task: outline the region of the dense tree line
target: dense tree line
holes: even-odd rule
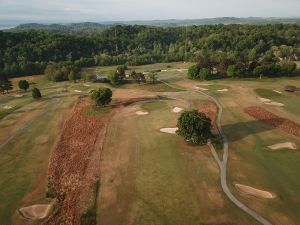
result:
[[[96,35],[80,36],[33,30],[21,32],[0,32],[0,73],[12,76],[43,73],[48,63],[65,61],[72,62],[78,67],[114,65],[118,64],[137,65],[160,62],[185,61],[201,62],[208,65],[200,65],[202,69],[212,67],[219,73],[244,73],[249,67],[252,72],[258,65],[269,64],[298,59],[300,55],[300,24],[288,25],[278,24],[276,25],[211,25],[183,27],[170,27],[166,28],[143,26],[114,26]]]

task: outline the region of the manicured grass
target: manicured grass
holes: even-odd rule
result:
[[[155,92],[179,92],[180,90],[171,87],[163,83],[153,83],[155,84],[149,83],[145,83],[147,84],[128,84],[120,86],[120,87],[130,89],[136,89],[148,91]]]
[[[163,110],[167,108],[167,103],[164,101],[155,101],[151,102],[147,102],[142,104],[141,107],[143,109],[147,111]]]
[[[300,107],[297,107],[297,105],[299,105],[300,98],[297,97],[297,96],[283,92],[282,94],[277,93],[270,89],[255,89],[256,94],[263,98],[267,98],[273,101],[283,103],[284,105],[284,109],[289,112],[294,114],[300,116]]]
[[[112,108],[111,106],[98,107],[94,106],[92,106],[85,108],[82,112],[82,114],[89,116],[102,115],[104,115],[111,112]]]
[[[23,224],[24,221],[20,221],[18,216],[13,216],[18,208],[31,203],[39,203],[45,200],[45,195],[46,189],[48,161],[51,150],[57,139],[59,130],[62,126],[65,114],[65,108],[74,102],[74,97],[70,98],[66,97],[59,102],[55,100],[50,100],[43,103],[45,109],[49,109],[44,113],[39,115],[38,118],[14,138],[6,145],[0,149],[0,174],[1,178],[0,183],[0,220],[2,225],[19,224]],[[48,138],[47,144],[39,144],[38,141],[41,136],[44,136]],[[35,190],[39,190],[34,194],[32,194],[30,198],[26,198],[26,194]]]

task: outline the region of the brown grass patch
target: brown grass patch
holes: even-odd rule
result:
[[[202,104],[198,107],[198,111],[204,113],[207,117],[211,119],[213,127],[216,128],[217,111],[217,107],[215,103],[211,101],[207,101],[209,102],[206,102]]]
[[[300,136],[300,125],[292,121],[285,118],[280,117],[260,107],[254,106],[243,109],[246,113],[262,122],[272,126],[276,128],[280,128],[283,131],[287,133],[295,136],[299,138]]]
[[[92,104],[85,100],[80,100],[76,106],[70,118],[66,121],[59,141],[51,156],[48,172],[48,195],[58,198],[58,208],[49,218],[46,222],[48,224],[66,224],[79,225],[81,217],[93,203],[95,197],[93,192],[94,186],[99,176],[99,164],[107,125],[112,113],[102,115],[86,116],[81,112]]]

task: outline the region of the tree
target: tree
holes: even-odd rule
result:
[[[20,80],[18,84],[19,88],[25,91],[27,91],[28,87],[29,89],[29,85],[28,81],[24,80]]]
[[[69,82],[70,81],[72,81],[77,82],[75,81],[79,79],[79,75],[78,71],[74,70],[71,70],[68,75]]]
[[[12,90],[13,88],[12,82],[9,80],[8,80],[6,76],[2,74],[0,74],[0,91],[4,94],[6,91],[8,94],[9,90]]]
[[[206,68],[202,68],[199,73],[199,79],[201,80],[205,80],[211,75],[211,71],[210,70]]]
[[[37,88],[33,88],[32,91],[32,97],[35,99],[41,98],[42,96],[40,90]]]
[[[227,69],[227,75],[231,77],[236,77],[240,76],[240,71],[237,66],[233,65],[229,65]]]
[[[151,73],[147,76],[149,76],[149,78],[152,82],[153,85],[156,81],[157,79],[157,73]]]
[[[140,83],[145,82],[146,82],[145,76],[144,74],[139,72],[140,73],[136,73],[136,71],[132,71],[130,75],[130,77],[136,81],[136,82],[140,84]]]
[[[191,79],[197,79],[199,75],[200,70],[198,66],[196,65],[191,65],[193,66],[189,67],[188,72],[188,78]]]
[[[195,144],[204,144],[206,143],[208,139],[212,137],[211,128],[211,120],[203,113],[197,111],[197,110],[194,110],[190,111],[186,111],[181,114],[178,120],[177,127],[178,127],[177,134],[184,137],[185,140],[191,142]]]
[[[110,103],[112,99],[112,93],[111,89],[107,88],[100,88],[97,90],[92,90],[91,93],[91,99],[95,102],[96,106],[104,106]]]
[[[111,72],[108,78],[111,84],[111,85],[116,86],[120,84],[119,76],[117,72],[118,71],[111,71]]]

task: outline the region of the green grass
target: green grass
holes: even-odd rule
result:
[[[147,102],[142,104],[141,107],[143,110],[150,111],[163,110],[167,108],[167,103],[164,101],[155,101],[151,102]]]
[[[70,99],[68,98],[58,103],[55,101],[49,102],[45,101],[43,107],[48,110],[37,118],[34,123],[32,123],[0,150],[0,200],[0,220],[2,225],[18,224],[11,221],[12,216],[18,208],[24,206],[19,203],[26,195],[29,192],[37,186],[46,182],[46,176],[48,165],[48,161],[51,149],[58,137],[57,134],[58,129],[61,125],[62,109],[70,104]],[[45,135],[49,137],[48,143],[41,145],[36,143],[37,138],[42,135]],[[40,193],[40,192],[30,199],[30,202],[44,198],[46,193]]]
[[[289,112],[298,116],[300,116],[300,107],[297,107],[299,104],[300,99],[296,96],[295,95],[283,92],[282,94],[277,93],[270,89],[255,89],[256,94],[261,97],[263,98],[267,98],[271,100],[276,102],[283,103],[284,105],[284,109]]]
[[[92,106],[90,107],[85,108],[82,112],[83,115],[90,116],[105,115],[111,112],[112,111],[112,107],[111,106],[107,106],[101,107]]]

